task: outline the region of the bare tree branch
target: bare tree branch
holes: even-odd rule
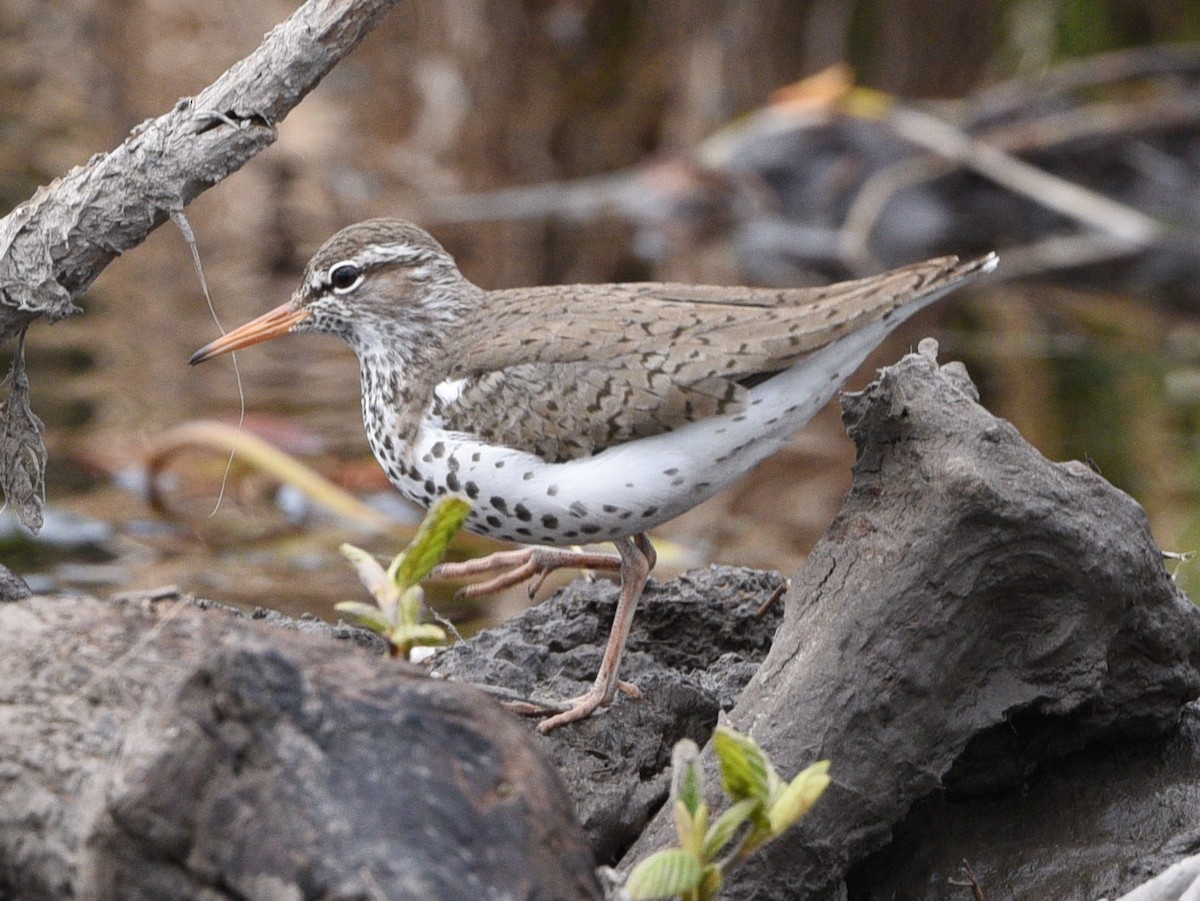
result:
[[[1018,114],[1035,97],[1043,103],[1057,97],[1079,91],[1112,86],[1137,79],[1164,78],[1194,73],[1200,64],[1200,48],[1193,44],[1157,44],[1149,46],[1122,49],[1086,58],[1064,61],[1034,79],[1024,76],[1005,81],[976,93],[967,119],[958,124],[968,131],[990,121]]]
[[[17,336],[40,314],[55,320],[79,312],[74,302],[117,255],[140,244],[168,216],[235,171],[276,140],[276,126],[322,78],[370,32],[398,0],[311,0],[269,33],[255,51],[229,69],[196,97],[181,99],[170,112],[140,124],[120,146],[55,180],[0,220],[0,343]],[[36,429],[5,433],[0,460],[12,458],[15,439],[23,450],[19,457],[44,449]],[[22,522],[33,528],[40,520],[41,498],[26,493],[6,496],[18,511],[36,510],[37,516],[22,515]],[[9,396],[9,409],[21,408],[23,399]],[[20,480],[0,478],[8,489]]]
[[[58,318],[76,312],[72,303],[116,255],[137,245],[170,214],[236,170],[276,139],[275,126],[327,73],[369,33],[397,0],[310,0],[289,19],[271,31],[252,54],[238,62],[195,98],[183,98],[170,112],[139,125],[122,144],[42,188],[0,222],[0,303],[15,310]],[[0,336],[13,334],[7,321],[0,320]],[[12,317],[12,312],[0,310],[0,316]]]
[[[928,180],[949,162],[978,173],[1013,192],[1090,228],[1129,253],[1169,239],[1168,228],[1150,215],[1024,161],[985,140],[979,140],[950,123],[915,108],[896,105],[885,120],[890,128],[904,139],[937,155],[933,158],[913,157],[879,171],[865,182],[849,212],[843,232],[843,252],[847,259],[863,259],[868,252],[870,231],[889,199],[901,188]]]

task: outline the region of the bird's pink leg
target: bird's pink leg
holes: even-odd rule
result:
[[[530,587],[531,598],[549,573],[561,568],[576,568],[621,572],[621,594],[600,667],[592,687],[587,693],[555,705],[545,705],[534,702],[507,702],[506,706],[524,715],[542,715],[548,711],[560,711],[539,724],[538,730],[544,734],[561,725],[587,717],[599,707],[609,704],[618,689],[632,697],[641,697],[637,687],[619,680],[619,667],[635,611],[657,556],[649,539],[643,532],[635,536],[614,540],[618,555],[604,554],[540,546],[529,546],[459,563],[440,564],[430,576],[439,580],[454,580],[498,573],[493,578],[459,589],[462,595],[472,597],[488,594],[535,578]]]
[[[591,689],[583,695],[565,702],[569,708],[541,722],[537,728],[540,733],[545,734],[559,726],[585,718],[599,707],[610,704],[618,688],[636,693],[635,687],[618,682],[620,663],[638,602],[643,592],[656,556],[648,538],[642,533],[630,538],[615,540],[620,559],[621,591],[616,612],[599,670]]]
[[[461,562],[440,564],[433,571],[430,577],[436,580],[459,580],[495,574],[492,578],[458,589],[462,597],[477,597],[493,593],[534,579],[529,588],[529,597],[534,596],[550,573],[561,568],[573,568],[612,572],[620,571],[622,559],[616,555],[540,546],[526,546],[517,550],[497,552],[485,557]]]

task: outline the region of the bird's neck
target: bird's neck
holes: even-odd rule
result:
[[[422,420],[431,399],[435,382],[429,378],[429,369],[415,362],[389,356],[359,353],[363,420],[372,444],[388,439],[399,454],[416,443]]]
[[[456,274],[456,278],[429,290],[423,303],[405,308],[403,315],[364,317],[346,339],[358,357],[361,377],[364,422],[373,442],[389,438],[399,453],[415,444],[424,417],[433,399],[435,386],[449,377],[458,345],[457,338],[463,324],[480,305],[482,290]]]

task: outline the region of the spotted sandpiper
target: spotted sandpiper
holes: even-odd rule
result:
[[[392,483],[407,498],[427,507],[444,494],[461,495],[472,503],[467,529],[527,547],[439,568],[441,578],[492,576],[468,590],[480,595],[569,565],[620,570],[621,591],[611,632],[593,688],[538,725],[542,732],[587,716],[628,686],[618,681],[619,664],[634,612],[655,559],[646,531],[705,501],[776,450],[823,406],[885,336],[912,314],[996,264],[994,254],[963,263],[950,256],[823,288],[770,289],[650,283],[559,286],[486,291],[467,280],[437,241],[420,228],[398,219],[373,219],[349,226],[332,237],[313,255],[291,300],[197,350],[190,364],[290,333],[321,332],[342,337],[355,352],[360,364],[363,416],[369,444]],[[619,556],[571,550],[563,545],[613,541]]]

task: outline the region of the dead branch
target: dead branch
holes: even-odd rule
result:
[[[182,99],[170,111],[135,128],[121,145],[43,187],[0,221],[0,343],[22,333],[38,315],[55,320],[80,312],[74,302],[116,256],[140,244],[152,230],[208,188],[220,182],[276,140],[276,126],[324,76],[374,28],[398,0],[309,0],[290,18],[267,34],[260,46],[196,96]],[[15,478],[4,467],[0,479],[17,511],[34,510],[37,515],[21,517],[26,526],[37,527],[42,502],[35,491],[20,491],[21,484],[37,484],[37,473]],[[37,430],[12,431],[6,431],[0,460],[29,459],[44,450]],[[27,406],[27,398],[14,388],[6,399],[8,410]]]
[[[1006,81],[979,92],[974,97],[968,121],[961,123],[964,128],[971,129],[996,119],[1018,114],[1032,102],[1044,104],[1049,100],[1081,90],[1107,87],[1135,80],[1194,74],[1200,66],[1200,48],[1190,44],[1161,44],[1114,51],[1096,56],[1062,63],[1034,79],[1023,76]]]
[[[1141,249],[1165,239],[1166,228],[1156,220],[1140,211],[1018,159],[990,143],[976,139],[949,123],[914,108],[898,107],[887,118],[888,126],[904,139],[945,159],[990,179],[1005,188],[1106,235],[1132,249]],[[863,231],[860,218],[872,223],[876,217],[872,179],[867,180],[846,222],[845,235],[865,244],[869,229]],[[889,190],[883,196],[884,200],[894,192]],[[880,175],[889,177],[888,169]],[[919,158],[913,165],[920,168]]]

